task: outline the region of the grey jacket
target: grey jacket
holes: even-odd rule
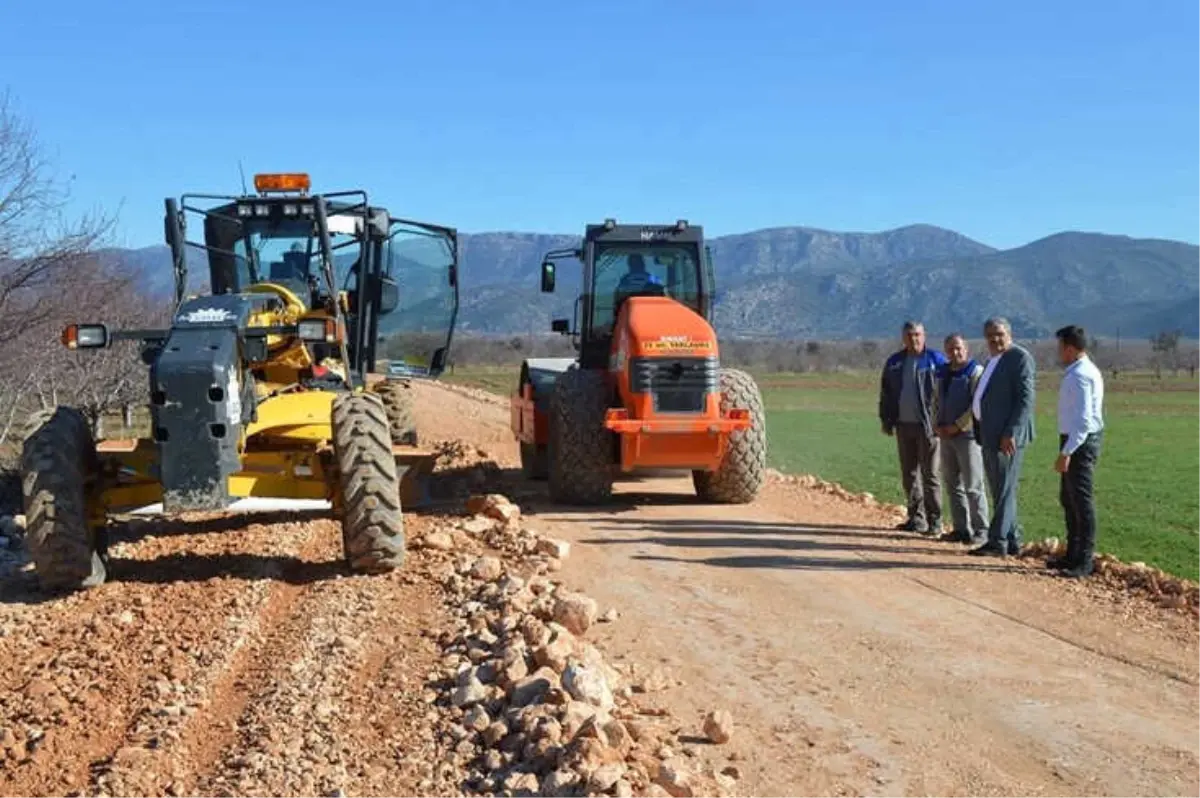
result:
[[[1002,437],[1012,437],[1017,447],[1027,446],[1035,438],[1036,364],[1031,354],[1021,346],[1013,345],[1000,359],[988,382],[980,401],[981,419],[977,424],[976,438],[984,448],[998,450]]]

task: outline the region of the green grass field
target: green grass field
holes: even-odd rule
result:
[[[1196,581],[1200,573],[1200,385],[1193,379],[1165,377],[1158,381],[1147,375],[1123,375],[1119,380],[1107,379],[1105,447],[1096,474],[1097,511],[1099,518],[1098,547],[1126,561],[1142,561]],[[771,465],[785,472],[814,474],[855,491],[869,491],[885,502],[903,503],[894,439],[881,434],[877,418],[877,377],[872,374],[757,375],[767,406]],[[1027,540],[1066,536],[1058,496],[1059,475],[1052,469],[1058,441],[1056,416],[1058,372],[1041,375],[1039,382],[1037,420],[1038,438],[1026,454],[1019,494],[1019,510]],[[518,368],[464,368],[445,378],[506,394],[513,389]]]

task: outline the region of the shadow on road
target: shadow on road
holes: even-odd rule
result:
[[[621,538],[593,538],[581,540],[580,543],[603,546],[649,544],[673,548],[715,549],[772,549],[788,551],[798,551],[802,550],[819,551],[874,552],[889,554],[909,554],[927,556],[941,556],[950,552],[865,543],[841,543],[823,540],[799,538],[778,538],[750,536],[718,537],[655,536]]]
[[[291,556],[243,554],[214,554],[177,553],[149,560],[141,560],[114,558],[108,561],[106,584],[127,583],[162,584],[200,582],[216,579],[255,581],[272,580],[294,585],[307,585],[352,574],[342,560],[319,562],[304,561]],[[0,583],[0,604],[38,605],[67,599],[72,593],[44,591],[39,586],[34,571],[11,574]]]
[[[333,517],[330,510],[281,510],[283,511],[233,512],[217,516],[199,518],[152,516],[143,518],[135,516],[126,518],[123,522],[110,526],[108,531],[110,544],[135,542],[149,538],[172,537],[183,535],[228,534],[235,535],[250,526],[292,523],[304,523]]]
[[[966,557],[967,548],[893,530],[815,523],[798,524],[736,520],[638,519],[613,518],[603,520],[592,527],[595,532],[650,533],[636,536],[591,537],[579,543],[600,546],[659,546],[670,549],[726,549],[735,551],[749,549],[790,552],[829,552],[832,556],[798,556],[790,554],[737,555],[690,559],[642,554],[634,559],[697,563],[724,567],[841,570],[892,569],[896,568],[977,571],[994,570],[1009,571],[1013,566]],[[931,562],[930,558],[941,558],[963,556],[962,563]]]
[[[845,557],[808,557],[789,555],[754,555],[700,558],[692,559],[654,555],[634,555],[633,559],[644,561],[705,565],[717,567],[751,569],[829,570],[890,570],[895,569],[965,571],[988,571],[1007,572],[1013,570],[1018,566],[989,565],[965,562],[961,564],[886,560],[853,556]]]
[[[746,533],[770,535],[826,535],[840,537],[857,537],[884,540],[927,542],[935,540],[889,529],[818,523],[789,523],[736,520],[646,519],[612,518],[601,522],[614,531],[620,531],[622,527],[634,527],[666,533],[721,534]]]
[[[661,493],[624,493],[616,494],[604,504],[596,505],[581,505],[555,504],[550,502],[544,491],[532,498],[526,514],[533,515],[541,513],[560,515],[581,515],[616,514],[630,512],[647,507],[700,506],[706,506],[699,499],[692,495],[665,492]]]
[[[202,554],[182,552],[147,560],[114,559],[109,562],[109,581],[158,584],[169,583],[201,582],[219,578],[251,581],[270,580],[295,585],[305,585],[350,575],[349,569],[341,559],[319,562],[306,561],[291,556],[238,553]]]

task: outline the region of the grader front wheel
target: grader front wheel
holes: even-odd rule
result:
[[[369,393],[339,396],[333,403],[332,414],[335,459],[337,463],[340,513],[343,533],[344,556],[353,571],[365,573],[382,573],[402,567],[405,555],[405,539],[397,467],[393,453],[388,416],[381,398]]]
[[[96,448],[89,425],[81,412],[71,407],[59,407],[28,435],[24,442],[21,461],[23,503],[26,517],[26,539],[35,567],[38,583],[47,591],[74,591],[98,586],[106,580],[106,570],[101,554],[102,543],[90,525],[87,501],[87,481],[97,468]]]

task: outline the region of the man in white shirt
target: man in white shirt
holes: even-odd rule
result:
[[[1093,573],[1096,530],[1096,518],[1093,494],[1093,473],[1101,450],[1104,424],[1103,417],[1104,383],[1102,373],[1086,353],[1086,333],[1082,327],[1071,325],[1056,331],[1060,360],[1065,367],[1059,392],[1058,417],[1060,447],[1054,469],[1061,474],[1060,501],[1064,509],[1068,543],[1066,556],[1047,561],[1048,567],[1060,569],[1063,576],[1075,578],[1085,577]]]

